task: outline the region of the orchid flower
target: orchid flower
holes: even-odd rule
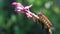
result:
[[[30,18],[33,16],[30,14],[30,12],[29,8],[33,7],[31,6],[33,5],[26,6],[24,7],[21,3],[13,2],[12,5],[16,7],[15,10],[16,12],[20,14],[25,13],[29,19]]]

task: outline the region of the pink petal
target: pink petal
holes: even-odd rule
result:
[[[20,7],[24,8],[24,7],[21,3],[17,3],[17,6]]]
[[[25,9],[28,9],[32,7],[32,5],[28,5],[30,6],[26,6]]]
[[[13,2],[12,5],[15,6],[17,5],[17,2]]]
[[[21,7],[15,7],[19,10],[23,10],[23,8]]]

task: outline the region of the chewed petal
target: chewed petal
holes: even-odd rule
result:
[[[26,14],[28,18],[33,18],[31,17],[33,16],[28,13],[26,13]]]

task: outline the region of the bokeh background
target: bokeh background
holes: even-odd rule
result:
[[[15,2],[20,2],[21,3],[25,6],[32,4],[33,5],[31,9],[30,7],[31,12],[35,13],[36,14],[40,12],[45,14],[48,18],[53,24],[55,28],[54,27],[53,34],[60,34],[60,0],[0,0],[0,34],[42,34],[38,32],[42,30],[39,29],[41,29],[39,24],[33,23],[35,22],[31,19],[29,19],[25,16],[27,15],[21,14],[19,14],[14,11],[14,8],[11,4],[11,3],[17,1]],[[44,34],[45,31],[42,31],[43,34]]]

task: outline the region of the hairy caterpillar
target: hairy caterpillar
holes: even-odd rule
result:
[[[47,17],[43,14],[41,13],[38,14],[38,15],[41,20],[39,20],[48,25],[48,27],[53,27],[52,23],[51,23]],[[34,17],[33,18],[34,22],[38,22],[38,19]]]
[[[35,17],[33,17],[34,22],[37,22],[35,23],[40,22],[38,23],[42,22],[41,25],[42,25],[42,29],[46,28],[44,29],[46,29],[46,34],[52,34],[52,31],[51,30],[53,29],[53,25],[52,24],[49,20],[44,14],[40,13],[39,12],[38,17],[41,19],[39,20]]]

